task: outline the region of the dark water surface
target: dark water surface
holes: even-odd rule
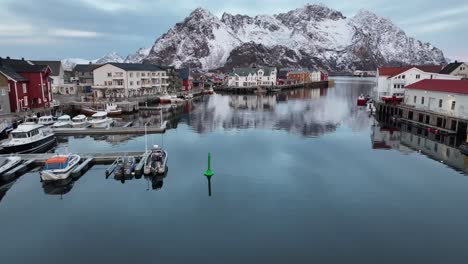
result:
[[[357,95],[370,92],[374,82],[361,79],[337,79],[336,87],[327,89],[301,90],[271,97],[214,95],[189,106],[174,128],[163,135],[148,136],[149,143],[162,145],[169,151],[169,172],[166,178],[135,179],[122,183],[111,178],[105,179],[105,166],[96,166],[77,181],[61,188],[43,188],[37,172],[28,173],[12,184],[2,187],[0,205],[0,263],[410,263],[465,263],[468,258],[468,179],[462,171],[467,171],[466,159],[454,147],[442,145],[435,147],[431,140],[401,132],[385,132],[365,111],[354,106]],[[61,139],[61,144],[73,152],[142,151],[145,145],[144,137],[85,138]],[[212,197],[208,196],[207,180],[203,175],[209,150],[213,153]]]

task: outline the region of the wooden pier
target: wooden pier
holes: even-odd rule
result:
[[[145,133],[150,134],[158,134],[165,133],[166,129],[167,121],[164,121],[161,127],[147,126],[145,130],[145,127],[112,127],[107,129],[101,128],[60,128],[52,129],[56,136],[64,136],[99,135],[144,135]]]

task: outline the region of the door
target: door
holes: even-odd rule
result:
[[[428,107],[429,105],[429,110],[434,111],[436,107],[436,102],[435,98],[430,97],[429,99],[429,103]]]

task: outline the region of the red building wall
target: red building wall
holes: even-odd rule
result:
[[[32,73],[19,73],[24,77],[28,79],[28,81],[22,82],[15,82],[11,80],[9,81],[10,87],[9,100],[10,98],[10,107],[12,112],[16,112],[20,107],[20,110],[26,110],[45,107],[49,106],[49,102],[52,100],[51,85],[48,79],[49,73],[30,72]],[[23,84],[26,84],[26,92],[23,91]],[[40,83],[42,78],[42,84]]]
[[[187,80],[183,80],[183,89],[184,91],[188,91],[192,89],[192,85],[191,81]]]

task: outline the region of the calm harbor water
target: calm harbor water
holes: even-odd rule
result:
[[[187,106],[183,115],[170,121],[173,128],[164,135],[150,135],[148,143],[163,145],[169,153],[169,171],[166,177],[131,179],[124,183],[104,176],[105,166],[96,166],[75,182],[62,186],[42,186],[37,172],[30,172],[14,182],[0,187],[0,224],[2,228],[0,244],[0,259],[3,263],[313,263],[464,263],[468,258],[468,195],[467,160],[455,147],[438,144],[428,139],[402,131],[389,131],[354,104],[359,94],[368,94],[373,86],[372,80],[337,78],[335,88],[299,90],[273,96],[212,95]],[[61,138],[59,145],[75,152],[139,151],[145,148],[145,137],[114,136],[98,138]],[[211,181],[212,197],[208,196],[208,181],[203,175],[209,150],[213,154],[212,166],[215,173]],[[150,117],[131,116],[141,122]]]

